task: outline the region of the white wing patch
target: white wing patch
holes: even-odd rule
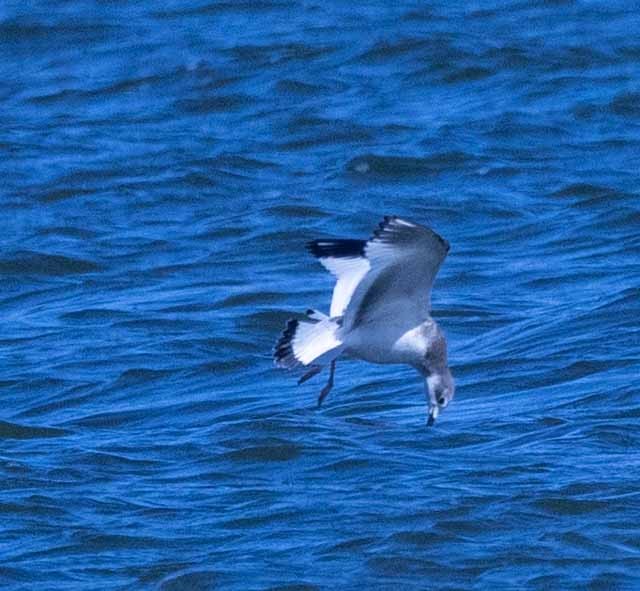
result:
[[[368,260],[360,257],[324,257],[319,259],[322,265],[337,278],[333,292],[330,310],[330,316],[335,317],[342,316],[348,305],[357,286],[369,270],[371,266]]]

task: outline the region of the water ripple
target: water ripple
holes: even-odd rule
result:
[[[631,32],[638,29],[638,15],[622,3],[521,2],[348,5],[338,2],[297,4],[288,1],[167,3],[161,8],[125,0],[118,3],[9,4],[0,10],[1,53],[6,72],[0,94],[3,241],[0,250],[0,386],[3,396],[0,508],[3,564],[0,580],[6,589],[356,589],[491,588],[634,589],[638,587],[638,401],[640,284],[638,183],[640,46]],[[333,281],[303,247],[317,236],[367,236],[383,214],[398,214],[432,225],[452,243],[433,293],[434,314],[448,336],[457,395],[434,429],[426,429],[424,384],[411,368],[371,366],[344,359],[337,366],[336,386],[321,409],[315,407],[322,376],[297,387],[294,377],[274,370],[269,352],[286,319],[312,307],[326,311]]]

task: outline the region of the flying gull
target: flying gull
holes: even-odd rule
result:
[[[454,396],[455,386],[447,361],[447,346],[444,334],[430,314],[430,294],[435,277],[449,250],[449,243],[431,229],[395,216],[386,216],[369,240],[339,239],[313,240],[307,248],[336,279],[328,316],[316,310],[307,310],[306,320],[290,319],[274,349],[274,359],[277,366],[289,369],[308,368],[297,383],[302,383],[319,373],[329,364],[329,379],[317,398],[319,407],[333,386],[336,361],[342,354],[377,364],[406,364],[412,366],[424,377],[428,406],[428,425],[432,425]]]

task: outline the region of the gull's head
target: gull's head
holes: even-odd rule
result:
[[[455,384],[447,360],[447,344],[444,335],[434,321],[424,324],[426,333],[424,337],[427,346],[424,355],[418,368],[425,377],[425,384],[429,407],[429,414],[428,425],[432,425],[439,414],[449,403],[453,399],[455,392]]]
[[[455,392],[455,384],[451,372],[447,366],[438,371],[433,371],[428,373],[425,379],[427,392],[429,403],[429,414],[428,425],[432,425],[439,414],[449,403],[453,399]]]

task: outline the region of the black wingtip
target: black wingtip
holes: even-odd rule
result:
[[[307,248],[316,258],[351,258],[364,256],[364,251],[367,241],[354,239],[319,239],[307,243]]]
[[[400,216],[392,215],[385,215],[374,232],[372,237],[373,239],[384,240],[384,234],[389,230],[393,230],[388,227],[390,226],[397,225],[398,221],[402,222],[402,218]],[[431,232],[436,239],[442,246],[445,252],[448,253],[450,249],[450,243],[431,228],[427,226],[421,226]],[[407,222],[416,224],[408,220],[404,220]]]
[[[450,248],[450,243],[436,232],[432,230],[433,234],[443,247],[447,253],[449,252]]]

